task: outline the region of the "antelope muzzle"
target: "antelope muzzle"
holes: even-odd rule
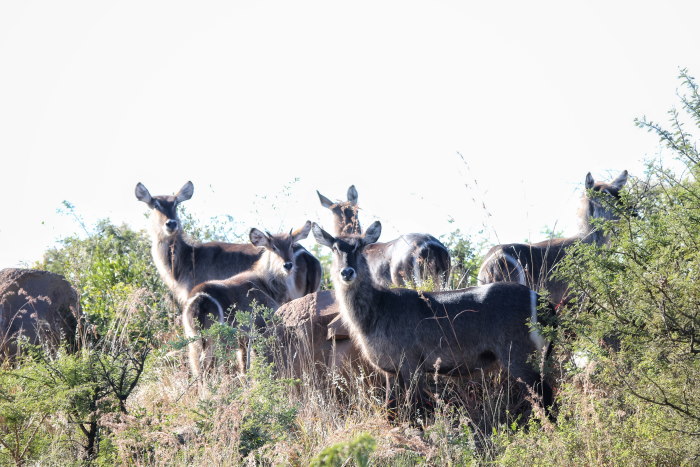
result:
[[[341,278],[346,282],[351,282],[355,279],[356,275],[356,273],[354,269],[350,267],[349,267],[342,269],[340,272]]]
[[[166,233],[171,234],[175,233],[178,229],[178,224],[177,220],[173,219],[168,219],[164,224],[164,229]]]

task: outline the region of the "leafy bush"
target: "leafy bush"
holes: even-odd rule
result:
[[[71,395],[67,386],[62,384],[45,384],[54,380],[45,367],[34,365],[24,365],[13,371],[0,371],[0,449],[0,464],[5,465],[12,463],[20,465],[28,461],[38,459],[42,452],[55,438],[45,429],[49,421],[56,414],[69,408]]]
[[[451,268],[448,286],[454,289],[462,288],[475,285],[481,259],[480,254],[483,244],[479,245],[475,245],[470,237],[466,236],[458,229],[440,239],[448,249],[451,259]]]
[[[601,389],[599,382],[586,375],[561,388],[559,396],[560,402],[560,411],[557,423],[543,429],[538,420],[532,418],[525,428],[517,430],[500,430],[493,436],[491,443],[497,451],[491,461],[498,465],[512,466],[531,465],[558,465],[577,466],[606,465],[694,465],[698,450],[688,439],[665,429],[663,425],[667,416],[662,408],[638,404],[630,404],[621,392],[609,392]]]
[[[339,467],[347,464],[352,459],[358,467],[365,467],[369,465],[369,457],[376,447],[376,441],[368,434],[364,433],[359,435],[351,441],[338,443],[326,448],[311,461],[310,466],[315,467]]]
[[[154,309],[174,312],[174,305],[167,301],[168,294],[152,262],[150,251],[150,241],[145,233],[135,231],[125,226],[115,226],[107,220],[100,220],[91,230],[84,227],[86,234],[85,239],[78,235],[71,236],[61,240],[59,246],[46,251],[42,262],[36,267],[63,275],[80,293],[80,303],[82,311],[98,335],[105,333],[111,322],[139,290],[149,291],[145,297],[150,301],[147,305]]]
[[[679,175],[656,164],[649,164],[649,182],[638,184],[630,190],[619,213],[621,221],[601,227],[611,232],[611,244],[604,248],[580,244],[561,271],[578,297],[577,306],[564,315],[564,324],[577,338],[573,346],[588,353],[600,364],[595,382],[619,395],[621,409],[628,416],[638,413],[644,405],[657,416],[656,421],[662,429],[692,438],[695,446],[700,435],[700,299],[700,202],[700,154],[692,137],[685,129],[682,116],[675,109],[670,112],[670,131],[647,119],[637,120],[638,125],[655,133],[685,167],[685,174]],[[682,107],[695,126],[700,126],[700,98],[695,80],[683,71],[680,78],[688,93],[681,96]]]
[[[106,221],[101,221],[92,229],[83,228],[86,237],[73,236],[64,239],[59,246],[48,251],[39,267],[64,275],[79,292],[81,308],[88,326],[80,341],[80,350],[73,354],[46,355],[37,349],[15,365],[0,372],[0,377],[7,388],[0,403],[0,433],[23,432],[6,449],[16,462],[21,458],[32,458],[35,446],[47,438],[57,418],[68,422],[61,435],[70,441],[72,457],[98,458],[100,444],[110,432],[101,420],[108,414],[128,414],[127,402],[145,371],[151,355],[162,344],[165,335],[170,332],[173,307],[150,261],[150,243],[144,234],[125,227],[117,227]],[[82,453],[72,451],[74,446],[82,446]],[[9,439],[3,438],[0,444],[7,444]]]
[[[238,400],[243,402],[243,414],[240,428],[239,441],[239,450],[242,456],[246,457],[251,452],[262,447],[288,438],[293,431],[298,408],[290,403],[287,395],[294,380],[275,379],[272,366],[258,359],[253,361],[250,371],[250,376],[247,380],[248,385],[244,387],[238,396]]]

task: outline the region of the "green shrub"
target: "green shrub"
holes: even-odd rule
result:
[[[38,267],[64,276],[79,291],[81,310],[98,336],[104,334],[112,321],[116,316],[141,289],[149,292],[145,295],[150,308],[172,314],[176,308],[166,299],[169,295],[160,278],[152,261],[150,251],[150,241],[144,232],[137,232],[125,226],[118,227],[105,220],[101,220],[91,229],[84,228],[86,236],[74,235],[61,240],[59,246],[48,250]]]
[[[28,361],[15,369],[0,371],[0,465],[8,465],[12,463],[19,465],[39,459],[43,450],[60,436],[46,429],[53,417],[69,408],[72,395],[68,385],[54,379],[47,368]]]
[[[86,236],[73,236],[62,240],[60,246],[46,252],[43,262],[37,266],[65,276],[79,292],[81,308],[87,324],[81,335],[80,350],[74,354],[60,354],[55,357],[35,352],[16,369],[2,371],[2,378],[14,378],[21,383],[18,394],[31,395],[34,382],[45,389],[47,402],[52,401],[55,393],[65,401],[54,413],[66,418],[74,431],[66,435],[83,448],[82,456],[91,459],[98,459],[100,446],[109,434],[109,430],[101,421],[109,413],[124,414],[128,413],[127,402],[145,371],[152,353],[161,346],[165,335],[171,332],[171,319],[174,309],[150,259],[150,242],[142,232],[136,232],[126,227],[117,227],[103,219],[92,230],[82,226]],[[29,413],[37,412],[27,398],[21,398],[14,402],[19,411]],[[18,372],[32,372],[33,378],[17,379]],[[43,418],[42,431],[48,427],[49,419]],[[65,204],[74,213],[72,206]]]
[[[241,392],[238,397],[243,406],[243,415],[240,428],[239,441],[239,451],[243,457],[260,448],[289,438],[294,431],[298,408],[289,402],[288,393],[294,380],[275,379],[272,365],[264,363],[260,360],[254,360],[251,366],[250,374],[247,380],[249,384]]]
[[[478,272],[481,262],[480,251],[484,245],[475,245],[473,241],[470,237],[466,236],[458,229],[441,238],[442,243],[447,247],[451,258],[451,267],[450,276],[448,282],[448,287],[455,289],[462,288],[475,285]]]
[[[595,384],[616,395],[616,403],[624,423],[608,432],[612,441],[638,427],[642,431],[654,430],[659,450],[663,448],[662,442],[672,443],[678,438],[685,439],[690,446],[697,446],[700,429],[700,274],[700,184],[698,180],[700,156],[692,136],[685,131],[679,111],[671,110],[670,131],[647,119],[637,121],[639,126],[655,132],[685,167],[684,175],[679,175],[656,164],[649,164],[647,182],[637,182],[625,196],[623,206],[619,211],[620,221],[600,226],[612,234],[610,246],[579,245],[558,272],[570,283],[576,299],[575,306],[564,311],[561,324],[576,338],[570,345],[574,351],[584,351],[598,363]],[[700,99],[694,79],[683,70],[680,77],[689,94],[681,95],[682,107],[696,126],[700,121]],[[596,417],[605,417],[604,406],[596,409]],[[677,436],[660,436],[659,429]],[[693,447],[695,457],[700,455],[700,449]],[[626,441],[632,442],[638,431]]]
[[[369,434],[363,433],[354,438],[352,441],[337,443],[324,449],[310,462],[310,466],[315,467],[338,467],[347,465],[350,460],[354,461],[355,465],[359,467],[365,467],[369,465],[369,458],[376,447],[376,442]]]
[[[607,393],[599,389],[599,382],[584,377],[575,384],[567,385],[561,388],[559,417],[555,424],[547,424],[544,430],[537,419],[531,419],[528,426],[514,430],[499,430],[492,440],[492,445],[496,446],[497,454],[492,461],[498,465],[557,465],[578,466],[603,465],[666,465],[670,466],[693,465],[697,454],[697,448],[685,438],[663,428],[667,416],[661,407],[630,403],[621,392]]]

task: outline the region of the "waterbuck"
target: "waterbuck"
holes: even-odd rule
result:
[[[582,197],[581,216],[581,232],[573,237],[552,239],[533,244],[517,243],[498,245],[491,248],[488,252],[478,274],[478,283],[482,285],[495,282],[517,282],[539,291],[544,289],[548,292],[550,301],[556,305],[564,304],[568,297],[568,284],[556,278],[552,274],[558,264],[565,256],[569,247],[578,242],[582,242],[603,245],[608,241],[605,235],[596,225],[596,221],[617,219],[615,208],[620,204],[620,192],[629,177],[626,170],[610,183],[596,182],[590,172],[586,175],[585,182],[586,194]]]
[[[511,283],[497,283],[486,286],[430,293],[400,288],[386,288],[371,279],[369,263],[364,253],[378,240],[382,225],[377,221],[372,224],[363,235],[354,234],[334,237],[314,223],[312,230],[317,242],[330,248],[333,254],[332,278],[342,318],[349,328],[350,334],[366,359],[375,367],[388,375],[395,375],[400,388],[407,390],[413,379],[418,384],[415,396],[421,399],[425,383],[424,374],[434,372],[451,376],[468,376],[473,373],[500,364],[522,385],[541,386],[545,407],[552,404],[551,389],[527,361],[535,351],[544,351],[548,346],[534,324],[538,321],[538,295],[523,285]]]
[[[342,387],[343,383],[357,382],[360,377],[370,386],[384,387],[384,375],[379,376],[375,370],[363,359],[359,350],[349,336],[347,330],[339,316],[338,303],[332,290],[322,290],[285,303],[276,310],[275,315],[279,322],[276,328],[277,341],[280,346],[280,352],[275,352],[277,367],[286,377],[303,378],[304,373],[322,378],[329,376],[334,388]]]
[[[192,288],[202,282],[215,279],[224,279],[251,268],[261,257],[263,249],[250,243],[242,244],[219,242],[211,242],[200,244],[191,243],[184,238],[177,210],[179,204],[191,198],[193,194],[193,183],[188,181],[175,196],[152,196],[143,184],[137,183],[135,190],[136,198],[151,207],[151,218],[152,256],[162,279],[174,294],[180,305],[184,304]],[[319,261],[300,245],[294,244],[294,254],[295,274],[288,277],[288,286],[290,297],[296,298],[315,291],[320,287],[322,269]]]
[[[208,329],[213,322],[235,324],[235,312],[240,311],[253,311],[253,303],[274,310],[289,300],[288,277],[295,275],[294,250],[293,246],[299,241],[307,237],[311,228],[311,222],[307,221],[302,228],[287,234],[272,235],[253,228],[249,234],[252,245],[261,248],[262,253],[250,269],[223,280],[210,280],[199,284],[192,289],[184,308],[182,318],[185,336],[191,339],[196,337],[199,329]],[[192,373],[199,376],[201,364],[209,365],[212,357],[211,347],[207,340],[195,340],[189,343],[189,354]],[[263,328],[265,323],[262,317],[256,316],[255,328]],[[239,365],[242,371],[250,358],[243,359],[239,352]],[[248,347],[240,340],[239,349]]]
[[[68,350],[73,351],[78,348],[80,341],[80,330],[83,326],[78,293],[63,276],[47,271],[28,269],[9,268],[0,270],[0,365],[7,359],[12,360],[20,355],[21,345],[17,343],[21,335],[29,344],[40,345],[48,350],[57,351],[60,343],[65,343]]]
[[[381,285],[411,286],[422,285],[429,277],[435,286],[444,289],[449,278],[451,263],[448,249],[437,239],[429,234],[419,233],[409,233],[391,241],[383,243],[375,243],[367,247],[365,252],[372,276]],[[353,184],[348,190],[347,201],[333,202],[317,191],[322,206],[328,208],[333,214],[335,230],[335,235],[341,235],[362,234],[358,213],[358,192]]]

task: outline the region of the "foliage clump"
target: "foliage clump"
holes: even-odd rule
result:
[[[570,282],[578,298],[577,307],[567,319],[570,327],[580,338],[577,344],[600,364],[600,379],[631,401],[649,405],[665,413],[661,427],[700,437],[700,346],[700,248],[700,183],[698,179],[700,155],[676,109],[670,112],[670,131],[647,119],[638,120],[637,125],[656,133],[664,144],[673,151],[685,170],[681,174],[650,163],[648,181],[638,184],[627,194],[619,223],[600,226],[612,232],[610,245],[603,249],[581,244],[560,273]],[[696,126],[700,126],[700,99],[694,79],[683,70],[681,79],[689,93],[681,96],[683,108]]]

